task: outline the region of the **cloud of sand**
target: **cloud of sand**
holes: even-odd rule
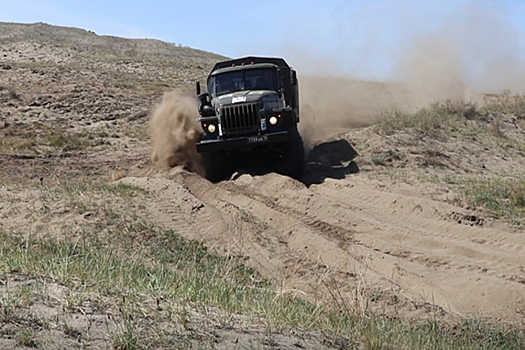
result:
[[[525,60],[519,55],[519,48],[524,46],[519,34],[510,24],[503,8],[484,1],[470,1],[459,6],[444,19],[442,25],[433,30],[421,30],[413,33],[402,40],[401,49],[396,52],[393,67],[393,75],[395,79],[404,83],[409,93],[412,105],[421,106],[440,100],[472,101],[482,104],[482,94],[500,92],[506,88],[518,94],[525,92],[525,72],[524,68]]]
[[[333,136],[351,129],[370,125],[374,123],[374,114],[377,109],[395,105],[405,98],[401,95],[399,86],[392,83],[388,84],[381,82],[365,81],[347,78],[304,76],[299,78],[300,96],[300,111],[301,121],[298,125],[307,149],[320,140]]]
[[[326,41],[315,40],[315,44],[300,42],[295,46],[288,41],[282,50],[288,61],[297,68],[300,79],[302,129],[309,143],[349,128],[371,124],[376,110],[388,108],[410,109],[419,108],[439,100],[448,100],[483,103],[483,93],[493,93],[508,89],[515,93],[525,93],[525,75],[524,42],[516,29],[511,25],[505,8],[498,3],[485,1],[468,1],[464,2],[448,1],[440,2],[394,1],[385,0],[364,5],[356,10],[342,3],[334,7],[330,25],[318,26],[321,34],[337,40],[334,47],[327,46]]]
[[[204,175],[204,167],[201,158],[196,150],[196,145],[202,133],[199,126],[195,121],[199,117],[195,99],[184,95],[180,92],[176,91],[172,91],[164,94],[162,102],[158,104],[151,114],[149,125],[150,132],[153,142],[152,162],[159,168],[170,168],[179,165],[186,167],[189,170]]]
[[[525,93],[525,64],[523,39],[510,23],[505,7],[496,2],[480,1],[431,0],[423,3],[416,0],[379,0],[357,6],[342,1],[335,5],[329,18],[311,18],[290,24],[297,40],[286,40],[281,50],[285,58],[298,70],[300,85],[301,119],[299,126],[307,147],[322,139],[344,132],[351,128],[372,125],[378,110],[391,108],[404,109],[420,108],[439,100],[448,100],[483,103],[483,93],[509,89],[514,92]],[[184,146],[195,138],[199,129],[190,127],[196,113],[194,106],[179,110],[167,102],[155,112],[161,115],[176,115],[180,117],[158,118],[161,123],[174,123],[178,126],[162,126],[153,132],[155,141],[154,161],[161,166],[185,165],[190,167],[198,157],[185,151],[192,149]],[[330,47],[331,40],[323,40],[326,36],[335,39],[335,45]],[[193,115],[187,123],[181,115]],[[185,98],[171,97],[180,104]],[[307,36],[307,27],[313,35]]]

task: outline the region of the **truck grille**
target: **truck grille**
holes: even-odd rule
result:
[[[260,122],[259,111],[259,103],[250,103],[248,104],[243,104],[228,106],[223,106],[220,111],[222,132],[227,136],[232,136],[256,132],[258,130]]]

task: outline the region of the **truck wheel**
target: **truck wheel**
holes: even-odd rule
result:
[[[276,172],[290,177],[299,180],[302,176],[304,170],[305,162],[305,152],[303,142],[301,137],[298,131],[294,130],[289,133],[290,136],[288,142],[284,146],[283,151],[283,155],[280,164],[276,168]]]
[[[215,183],[223,180],[230,176],[232,172],[232,161],[228,159],[225,153],[219,152],[214,152],[210,153],[203,153],[204,162],[206,170],[206,178],[210,181]]]

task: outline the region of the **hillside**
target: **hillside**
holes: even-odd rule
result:
[[[150,160],[153,144],[148,128],[151,113],[170,90],[193,96],[194,80],[205,75],[220,56],[149,39],[125,39],[98,35],[81,29],[32,24],[0,23],[0,239],[0,348],[53,348],[126,349],[153,348],[481,349],[524,349],[525,295],[525,182],[522,175],[525,164],[525,98],[508,93],[485,97],[484,104],[445,101],[413,111],[386,103],[403,95],[394,85],[349,81],[327,82],[341,93],[312,100],[310,96],[326,79],[311,77],[302,85],[302,128],[309,142],[308,165],[301,182],[273,173],[255,173],[241,169],[229,180],[214,184],[182,166],[160,169]],[[364,94],[351,99],[347,92]]]
[[[0,39],[4,44],[9,43],[18,43],[22,41],[44,43],[65,48],[78,51],[82,54],[91,54],[114,55],[119,58],[123,56],[141,56],[150,58],[157,57],[182,58],[189,62],[194,62],[197,64],[205,64],[223,57],[204,51],[183,47],[153,39],[127,39],[111,36],[100,36],[93,32],[78,28],[53,26],[45,23],[26,24],[14,23],[2,23],[0,26]]]

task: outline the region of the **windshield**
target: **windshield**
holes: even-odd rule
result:
[[[209,83],[208,90],[215,96],[236,91],[251,90],[277,90],[278,88],[276,76],[276,71],[272,69],[249,69],[247,70],[223,73],[211,77]]]

